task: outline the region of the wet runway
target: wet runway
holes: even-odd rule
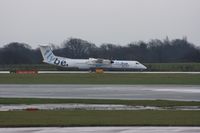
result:
[[[0,132],[5,133],[199,133],[200,131],[200,127],[53,127],[49,128],[47,127],[44,128],[40,127],[38,128],[0,128]]]
[[[200,110],[200,106],[180,106],[166,107],[148,106],[138,106],[124,105],[116,104],[118,105],[112,104],[0,104],[0,111],[18,111],[34,109],[37,110]]]
[[[0,97],[7,97],[40,98],[78,98],[89,99],[87,98],[96,99],[158,99],[177,100],[196,101],[200,101],[200,85],[59,85],[46,85],[25,85],[3,84],[4,85],[0,85]]]

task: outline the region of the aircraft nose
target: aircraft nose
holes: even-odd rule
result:
[[[142,67],[144,70],[148,68],[147,67],[143,65],[142,66]]]

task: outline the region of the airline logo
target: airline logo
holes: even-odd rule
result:
[[[47,62],[51,62],[55,60],[55,56],[53,54],[50,49],[49,49],[45,51],[44,56],[45,58],[46,56]]]
[[[129,66],[129,64],[127,63],[121,62],[122,68],[128,68]]]

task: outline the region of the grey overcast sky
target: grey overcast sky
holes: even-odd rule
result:
[[[140,40],[144,41],[148,41],[151,39],[163,39],[167,36],[171,39],[178,38],[182,38],[183,36],[187,36],[188,40],[198,46],[200,46],[200,0],[0,0],[0,47],[11,42],[22,42],[27,43],[34,48],[41,44],[47,44],[51,43],[59,45],[65,40],[71,37],[84,39],[99,45],[103,43],[112,43],[120,45],[124,45],[131,42]]]

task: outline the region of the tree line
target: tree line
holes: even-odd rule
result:
[[[89,42],[85,40],[74,38],[70,38],[62,43],[60,46],[58,46],[51,44],[54,54],[65,57],[76,59],[80,58],[84,59],[93,57],[94,58],[102,58],[114,60],[137,60],[143,63],[162,63],[185,62],[200,62],[200,49],[194,45],[192,43],[188,42],[186,38],[169,40],[168,38],[164,39],[165,40],[153,39],[148,42],[138,41],[140,42],[133,42],[128,44],[124,46],[112,44],[104,44],[97,46],[93,43]],[[38,64],[42,63],[42,57],[39,48],[32,49],[30,45],[23,43],[16,42],[12,42],[0,48],[0,64]]]

